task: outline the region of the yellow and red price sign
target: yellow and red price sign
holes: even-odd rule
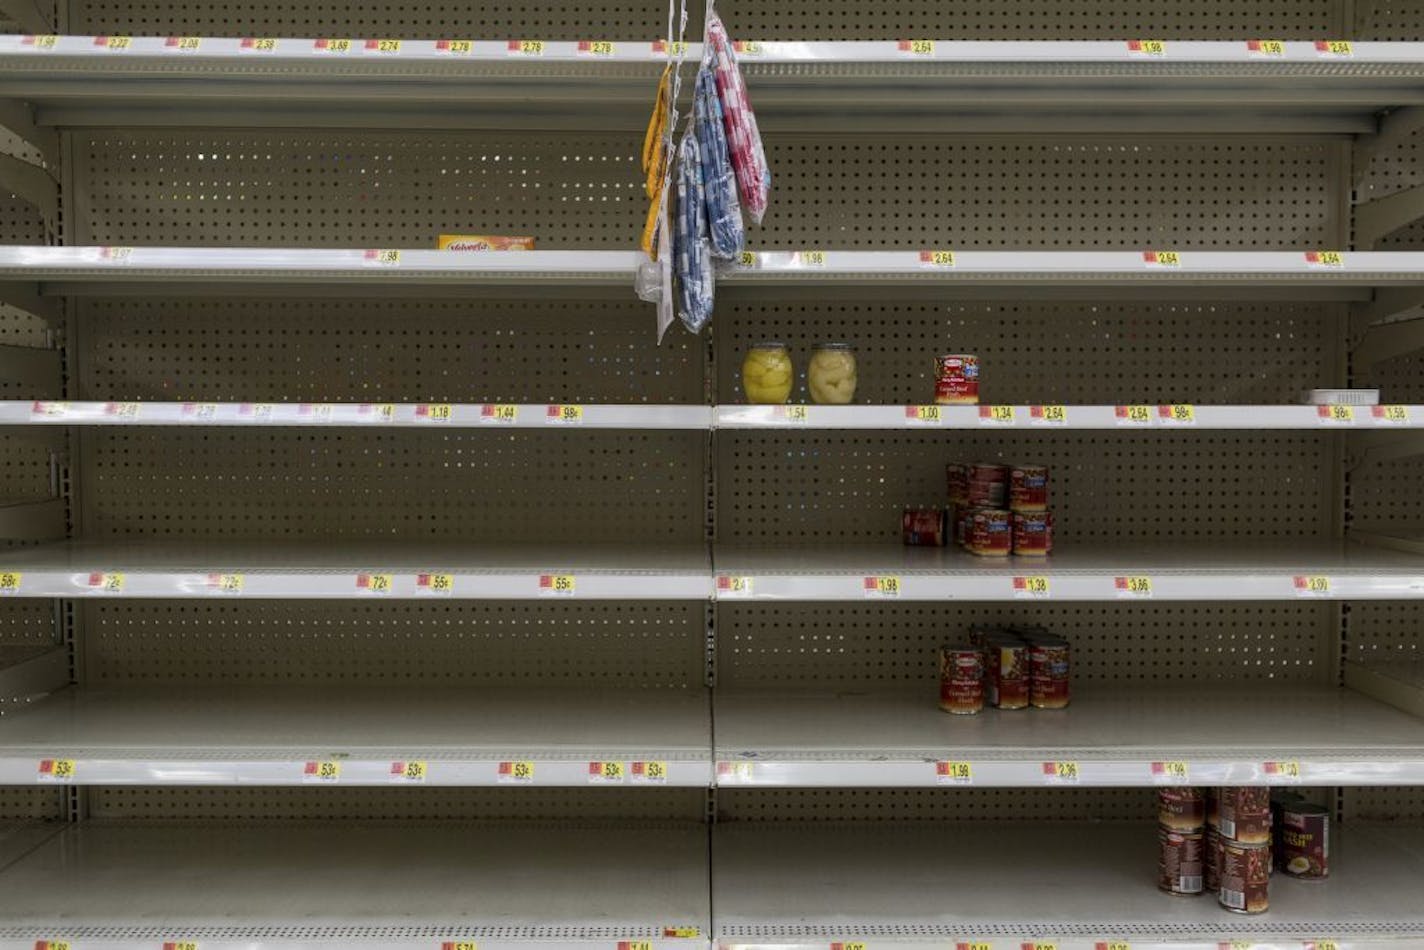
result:
[[[201,37],[195,36],[183,36],[179,37],[166,37],[164,45],[165,51],[176,52],[194,52],[199,50],[201,46]]]
[[[1179,252],[1171,250],[1149,250],[1142,253],[1143,264],[1149,268],[1166,268],[1170,269],[1179,268],[1182,262]]]
[[[1016,421],[1016,408],[1011,405],[988,405],[979,407],[979,420],[981,424],[998,425],[1014,425]]]
[[[744,596],[749,597],[753,592],[753,580],[752,576],[734,575],[718,575],[716,582],[717,596],[722,597]]]
[[[337,760],[313,760],[304,762],[303,771],[303,783],[333,784],[339,782],[341,773],[341,763]]]
[[[1163,40],[1144,39],[1142,40],[1130,40],[1127,44],[1129,55],[1144,57],[1161,57],[1167,54],[1167,43]]]
[[[125,587],[126,576],[121,572],[96,572],[88,574],[87,585],[90,590],[105,594],[121,594]]]
[[[973,780],[972,764],[967,761],[938,761],[936,765],[936,779],[939,784],[972,784]]]
[[[584,420],[584,409],[581,405],[563,404],[551,404],[546,407],[545,423],[552,425],[581,425]]]
[[[518,406],[514,404],[483,404],[481,407],[480,424],[511,425],[517,423],[518,411]]]
[[[1130,942],[1125,940],[1107,940],[1105,941],[1097,941],[1095,944],[1095,950],[1131,950]]]
[[[1066,425],[1068,421],[1067,407],[1063,405],[1032,405],[1030,409],[1030,419],[1032,424],[1039,425]]]
[[[473,50],[473,42],[468,39],[443,39],[435,41],[435,52],[461,55],[470,54]]]
[[[41,759],[38,764],[37,773],[38,780],[44,782],[67,783],[73,782],[77,774],[77,762],[73,759],[63,758]]]
[[[446,403],[423,403],[416,406],[415,415],[416,420],[421,422],[444,423],[451,421],[453,417],[453,405]]]
[[[596,40],[594,41],[579,41],[577,45],[577,53],[580,55],[598,57],[612,57],[615,53],[615,46],[613,42],[604,40]]]
[[[450,595],[453,591],[453,575],[446,573],[419,573],[417,577],[416,590],[418,594],[441,595]]]
[[[918,253],[921,266],[933,268],[952,268],[956,266],[955,252],[951,250],[923,250]]]
[[[1355,412],[1353,406],[1347,405],[1332,404],[1316,406],[1318,421],[1323,425],[1352,425],[1355,421]]]
[[[277,48],[278,42],[277,38],[265,37],[260,38],[254,37],[240,39],[239,50],[245,52],[274,52]]]
[[[1051,595],[1050,577],[1039,575],[1033,576],[1013,576],[1012,581],[1012,588],[1013,596],[1017,599],[1048,599]]]
[[[199,943],[196,941],[166,941],[163,945],[163,950],[199,950]]]
[[[1296,760],[1276,760],[1263,763],[1263,770],[1268,779],[1294,781],[1302,779],[1302,768],[1300,762]]]
[[[1295,575],[1293,579],[1293,587],[1297,596],[1306,597],[1328,597],[1331,592],[1331,579],[1325,575]]]
[[[510,55],[539,57],[545,53],[545,42],[541,40],[509,40],[506,46],[506,51]]]
[[[1328,250],[1305,251],[1305,260],[1308,267],[1324,269],[1338,269],[1344,267],[1344,257],[1343,252]]]
[[[810,407],[803,405],[782,405],[774,407],[773,417],[786,423],[800,425],[808,425],[810,421]]]
[[[829,950],[866,950],[867,946],[866,942],[858,942],[851,941],[847,942],[832,942],[829,946]]]
[[[398,267],[401,261],[401,250],[392,248],[384,249],[368,249],[363,252],[363,261],[368,264],[383,267]]]
[[[1182,760],[1165,760],[1151,762],[1151,774],[1154,781],[1166,783],[1180,783],[1185,784],[1189,782],[1189,766],[1187,762]]]
[[[935,41],[928,39],[921,39],[917,40],[901,40],[897,42],[897,49],[899,53],[915,56],[933,56],[935,52]]]
[[[54,49],[57,45],[58,35],[28,35],[23,37],[21,43],[25,46],[31,46],[36,49],[45,50],[49,50]]]
[[[1325,41],[1316,41],[1314,45],[1318,55],[1329,57],[1349,57],[1354,55],[1353,44],[1347,40],[1327,40]]]
[[[498,782],[508,784],[528,784],[534,780],[535,772],[535,762],[527,760],[514,760],[512,761],[501,761],[498,766],[497,773]]]
[[[625,941],[617,941],[616,950],[653,950],[653,945],[652,941],[646,940],[629,940]]]
[[[119,51],[127,50],[132,48],[132,37],[128,36],[123,36],[115,35],[113,36],[97,36],[94,38],[93,45],[106,50]]]
[[[900,596],[902,589],[902,581],[900,577],[895,575],[875,575],[864,577],[862,585],[864,596],[868,598],[896,598]]]
[[[805,250],[797,252],[797,261],[801,266],[819,268],[826,266],[827,261],[826,252],[823,250]]]
[[[384,39],[367,39],[364,44],[364,50],[369,53],[384,54],[399,54],[403,45],[401,39],[386,38]]]
[[[1279,58],[1284,56],[1286,52],[1286,46],[1285,41],[1269,39],[1260,39],[1247,41],[1248,54],[1254,58]]]
[[[478,942],[474,940],[464,940],[462,941],[445,941],[441,943],[441,950],[478,950]]]
[[[618,761],[589,761],[587,771],[587,777],[590,784],[622,784],[625,780],[627,772],[625,763]]]
[[[428,772],[428,765],[426,761],[418,760],[392,761],[389,772],[392,782],[417,784],[425,782]]]
[[[1079,763],[1072,761],[1052,761],[1042,763],[1042,774],[1044,779],[1051,783],[1075,783],[1079,781],[1080,775]]]
[[[314,41],[314,49],[318,52],[341,54],[349,52],[352,48],[352,40],[348,38],[319,38]]]
[[[571,574],[542,574],[539,580],[539,596],[563,596],[570,597],[576,594],[576,576]]]
[[[1371,407],[1371,416],[1376,424],[1387,425],[1408,425],[1410,420],[1407,405],[1378,405]]]
[[[910,425],[924,424],[935,425],[941,424],[943,420],[943,414],[942,407],[938,405],[915,405],[905,407],[904,414],[906,423]]]
[[[657,760],[648,761],[634,761],[629,763],[629,775],[632,782],[644,784],[666,784],[668,777],[668,762]]]
[[[393,575],[386,573],[361,573],[356,576],[356,588],[359,593],[374,595],[389,594],[393,587]]]
[[[956,943],[955,950],[994,950],[992,942],[988,941],[961,941]]]
[[[737,262],[738,266],[745,269],[754,269],[758,267],[759,261],[759,257],[756,252],[748,251],[743,251],[738,254]]]
[[[1189,426],[1196,424],[1196,416],[1194,404],[1169,404],[1158,406],[1158,417],[1160,422],[1165,425]]]
[[[682,925],[684,926],[665,926],[663,929],[663,937],[671,939],[689,939],[696,938],[701,936],[701,931],[699,927]]]
[[[1153,594],[1153,588],[1152,577],[1145,575],[1128,575],[1114,577],[1114,587],[1117,597],[1121,599],[1150,599]]]
[[[22,572],[8,571],[0,571],[0,595],[11,595],[18,594],[22,586],[23,576]]]
[[[740,41],[734,41],[734,48],[736,53],[740,55],[748,55],[755,56],[760,55],[764,52],[764,48],[761,42],[757,41]]]
[[[1121,426],[1151,426],[1153,413],[1153,407],[1146,405],[1120,405],[1115,407],[1115,422]]]
[[[245,576],[240,573],[216,573],[208,575],[206,587],[214,593],[236,595],[242,593],[245,585]]]

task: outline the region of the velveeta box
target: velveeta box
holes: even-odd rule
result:
[[[535,239],[531,237],[520,237],[485,235],[453,235],[441,234],[438,239],[438,249],[453,251],[479,251],[534,250]]]

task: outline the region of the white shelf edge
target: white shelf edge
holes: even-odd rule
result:
[[[1348,431],[1360,429],[1405,430],[1424,428],[1424,405],[1338,406],[1274,405],[1092,405],[916,406],[864,405],[732,406],[506,403],[337,403],[0,400],[0,425],[335,427],[408,427],[432,429],[515,429],[758,430],[951,430],[973,429],[1153,431],[1208,430],[1273,430]]]

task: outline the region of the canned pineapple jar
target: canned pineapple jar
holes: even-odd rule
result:
[[[851,346],[844,343],[822,343],[813,348],[807,372],[807,384],[812,403],[828,405],[845,405],[851,402],[855,394],[858,380],[856,355]]]
[[[784,404],[791,394],[794,374],[791,357],[785,344],[778,342],[762,342],[754,345],[748,350],[742,365],[742,386],[748,402],[752,404]]]

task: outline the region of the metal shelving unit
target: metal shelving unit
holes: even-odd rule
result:
[[[651,311],[632,294],[646,202],[638,155],[654,82],[669,59],[663,9],[558,2],[252,5],[241,14],[190,0],[0,3],[13,20],[0,44],[0,331],[0,950],[317,950],[336,944],[417,950],[1222,950],[1361,950],[1424,943],[1415,896],[1424,877],[1424,671],[1424,442],[1420,138],[1424,117],[1424,18],[1399,6],[1315,0],[1084,5],[1063,12],[1040,4],[755,2],[726,9],[775,175],[770,210],[742,256],[720,267],[714,334],[653,342]],[[1333,808],[1332,878],[1316,887],[1277,878],[1268,915],[1245,918],[1154,890],[1153,788],[1184,783],[1286,785]],[[902,509],[943,504],[946,461],[1040,462],[1051,467],[1056,549],[1052,557],[988,559],[898,544]],[[979,624],[1044,625],[1074,643],[1073,705],[951,718],[935,707],[937,647]],[[784,339],[800,367],[816,342],[848,340],[861,360],[856,406],[793,405],[746,406],[737,371],[747,346]],[[930,406],[932,355],[978,353],[984,406]],[[532,235],[540,251],[462,254],[428,249],[442,233]],[[1306,389],[1379,387],[1383,406],[1300,406]]]

